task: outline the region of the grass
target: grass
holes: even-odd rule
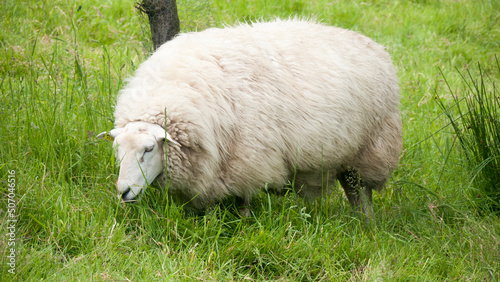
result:
[[[474,196],[478,197],[478,206],[487,211],[494,212],[500,211],[500,96],[498,96],[496,85],[497,79],[492,79],[489,75],[484,73],[483,69],[479,63],[477,78],[476,80],[468,68],[466,76],[462,75],[465,87],[462,95],[453,94],[453,106],[448,106],[442,101],[437,99],[439,105],[444,111],[456,136],[457,142],[460,146],[462,154],[469,167],[471,182],[478,191],[472,190]],[[497,58],[493,75],[500,75],[500,65]],[[448,86],[449,90],[453,93],[452,89]]]
[[[95,134],[113,127],[112,112],[116,95],[126,79],[146,57],[140,21],[134,9],[134,1],[42,1],[2,1],[0,29],[0,150],[1,232],[8,235],[10,222],[8,179],[9,171],[15,170],[15,196],[17,221],[15,225],[15,274],[10,273],[8,236],[1,239],[0,274],[3,280],[163,280],[415,280],[500,280],[500,222],[497,215],[480,211],[470,190],[477,189],[470,178],[470,168],[461,154],[448,120],[434,97],[451,104],[456,94],[463,94],[463,68],[481,63],[482,71],[494,81],[499,81],[495,58],[500,47],[500,3],[494,0],[470,1],[303,1],[212,1],[210,7],[216,25],[295,15],[318,18],[326,23],[358,31],[387,46],[397,67],[401,83],[405,149],[399,165],[383,195],[375,195],[374,206],[376,218],[370,227],[354,215],[340,188],[330,197],[309,204],[293,194],[282,197],[261,192],[252,204],[253,218],[241,219],[231,199],[204,216],[187,215],[180,204],[170,200],[163,190],[149,189],[140,204],[126,205],[117,202],[113,186],[117,173],[111,145],[95,140]]]

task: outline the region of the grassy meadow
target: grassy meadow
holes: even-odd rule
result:
[[[134,0],[40,1],[0,0],[0,235],[0,281],[142,281],[243,280],[322,281],[435,280],[500,281],[500,221],[498,215],[482,206],[484,196],[474,180],[478,173],[469,166],[446,115],[436,100],[451,106],[457,98],[470,95],[461,75],[468,69],[474,78],[480,78],[478,62],[487,81],[500,86],[500,73],[495,56],[500,56],[500,2],[496,0],[406,0],[270,1],[209,0],[212,26],[220,26],[237,22],[295,16],[313,17],[325,23],[357,31],[386,46],[397,68],[401,87],[401,107],[404,129],[404,150],[401,155],[399,169],[395,171],[383,194],[374,194],[375,219],[368,225],[353,212],[340,187],[331,196],[309,203],[291,193],[283,197],[262,191],[252,203],[253,218],[240,218],[231,199],[204,216],[187,215],[179,203],[171,201],[163,190],[148,189],[140,203],[129,205],[117,202],[114,185],[117,175],[111,143],[96,140],[95,134],[113,127],[113,107],[117,93],[141,62],[147,58],[146,44]],[[178,0],[179,5],[190,5],[185,1]]]

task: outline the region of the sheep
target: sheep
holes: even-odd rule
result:
[[[132,201],[151,184],[163,187],[169,182],[169,193],[179,201],[188,202],[196,209],[204,209],[227,197],[233,197],[242,202],[240,213],[247,214],[251,199],[263,186],[272,187],[279,191],[288,183],[293,183],[298,194],[310,200],[327,193],[338,179],[352,207],[370,217],[372,213],[372,190],[380,191],[397,166],[402,145],[402,126],[399,107],[399,92],[398,79],[389,55],[383,47],[367,37],[355,32],[307,20],[296,19],[267,21],[183,34],[164,44],[142,64],[118,95],[114,114],[115,126],[113,130],[99,134],[99,138],[110,137],[117,148],[116,155],[121,164],[116,185],[119,197],[124,201]]]

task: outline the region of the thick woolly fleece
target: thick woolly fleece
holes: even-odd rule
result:
[[[142,64],[119,95],[115,110],[115,126],[120,129],[130,122],[142,121],[162,126],[180,145],[168,144],[167,172],[157,176],[161,185],[168,177],[170,184],[169,192],[199,208],[229,196],[241,197],[247,202],[264,185],[278,188],[295,178],[295,188],[301,188],[304,195],[313,196],[321,192],[327,182],[333,184],[335,179],[347,171],[356,171],[370,189],[380,190],[398,164],[399,154],[402,146],[398,80],[390,58],[384,47],[358,33],[305,20],[292,19],[240,25],[221,29],[213,28],[201,32],[182,34],[162,46],[146,61]]]

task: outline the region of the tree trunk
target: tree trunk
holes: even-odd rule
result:
[[[137,8],[148,16],[153,44],[155,50],[164,43],[172,39],[180,30],[180,23],[177,10],[176,0],[142,0],[142,2],[137,4]]]

